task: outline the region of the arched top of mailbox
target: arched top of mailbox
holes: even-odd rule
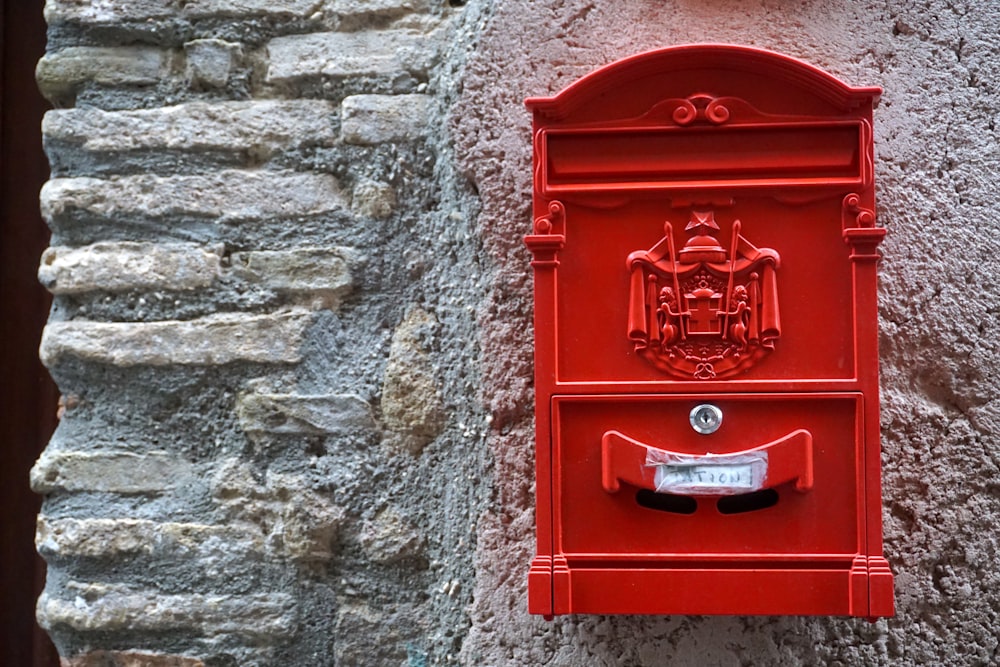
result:
[[[656,97],[684,96],[700,93],[741,97],[765,113],[787,113],[783,107],[790,105],[804,115],[838,115],[865,106],[869,108],[878,101],[881,91],[879,87],[852,87],[820,69],[794,58],[759,48],[718,44],[696,44],[664,48],[631,56],[605,66],[579,79],[554,96],[530,98],[525,102],[529,109],[552,120],[609,118],[608,104],[625,116],[642,113],[657,101]]]

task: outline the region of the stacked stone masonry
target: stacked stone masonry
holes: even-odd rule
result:
[[[38,273],[55,298],[40,352],[62,391],[60,426],[30,479],[44,500],[36,544],[50,566],[37,614],[69,667],[206,667],[310,665],[608,666],[997,664],[999,473],[998,358],[996,192],[1000,4],[940,0],[838,3],[600,3],[584,0],[46,0],[49,49],[37,66],[37,84],[53,105],[42,126],[53,177],[41,193],[41,209],[54,234]],[[521,240],[530,225],[531,135],[523,98],[554,93],[601,65],[640,51],[687,42],[745,43],[797,56],[852,84],[885,88],[875,119],[879,223],[887,228],[880,294],[886,551],[897,580],[897,618],[874,623],[827,618],[582,616],[546,622],[527,616],[525,573],[534,548],[531,292],[529,259]]]
[[[32,472],[32,487],[47,498],[38,522],[37,547],[50,565],[47,584],[37,614],[68,664],[195,665],[455,664],[469,618],[475,519],[486,499],[485,417],[475,403],[475,311],[479,271],[471,227],[475,199],[450,165],[450,138],[439,114],[456,95],[457,82],[445,56],[468,20],[463,10],[427,0],[195,1],[48,1],[45,12],[50,28],[49,51],[36,68],[39,85],[55,106],[42,125],[53,176],[41,193],[41,210],[54,235],[41,260],[38,278],[56,297],[40,353],[63,392],[60,427]]]

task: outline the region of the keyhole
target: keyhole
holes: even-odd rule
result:
[[[690,424],[695,431],[700,434],[710,434],[716,432],[721,425],[723,416],[721,409],[714,405],[710,404],[702,404],[693,408],[689,416]]]

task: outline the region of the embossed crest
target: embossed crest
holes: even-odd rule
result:
[[[672,226],[665,222],[665,236],[652,248],[631,253],[626,264],[631,274],[628,331],[636,352],[655,366],[673,375],[689,379],[704,380],[728,377],[746,370],[773,349],[780,332],[776,277],[781,258],[774,249],[754,247],[741,233],[741,221],[734,221],[729,247],[725,248],[717,238],[720,230],[712,210],[694,210],[685,230],[690,236],[680,251],[675,251]]]

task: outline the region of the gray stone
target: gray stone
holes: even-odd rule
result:
[[[218,314],[187,321],[163,321],[140,323],[117,323],[82,321],[50,322],[43,332],[40,353],[43,362],[52,369],[65,355],[83,360],[122,366],[146,365],[150,366],[219,365],[239,361],[261,363],[295,363],[300,360],[302,339],[312,318],[306,310],[290,310],[267,315]]]
[[[39,517],[36,533],[36,546],[40,554],[48,559],[55,557],[65,558],[115,559],[139,554],[196,561],[201,569],[224,575],[226,567],[237,567],[253,553],[261,554],[264,550],[263,537],[255,527],[232,525],[225,526],[174,522],[157,523],[153,521],[127,518],[107,519],[50,518],[43,515]]]
[[[435,322],[434,317],[422,309],[413,308],[393,334],[389,358],[383,379],[381,406],[383,418],[386,426],[396,437],[389,439],[390,445],[417,454],[443,430],[446,417],[444,406],[431,362],[430,352],[423,336]]]
[[[305,395],[291,394],[248,393],[240,396],[237,405],[237,412],[242,429],[249,433],[300,434],[315,434],[328,435],[365,433],[374,430],[375,424],[369,404],[358,396],[349,394]]]
[[[384,142],[401,142],[417,140],[427,134],[433,100],[430,96],[419,94],[405,95],[356,95],[345,98],[342,104],[341,133],[344,142],[354,144],[376,144]]]
[[[167,53],[153,47],[137,47],[70,47],[46,55],[39,62],[36,69],[36,78],[40,91],[49,99],[57,102],[68,96],[72,96],[83,83],[90,82],[110,86],[139,85],[150,85],[158,82],[168,61]]]
[[[69,658],[63,658],[60,663],[61,667],[205,667],[205,663],[198,658],[176,655],[135,651],[114,651],[98,650],[76,654]]]
[[[336,309],[342,300],[352,289],[354,282],[350,269],[351,250],[346,248],[301,248],[287,251],[255,251],[234,253],[231,258],[232,273],[244,280],[265,286],[276,291],[290,294],[296,297],[295,301],[318,308]]]
[[[95,583],[68,582],[64,589],[73,598],[64,600],[44,592],[38,601],[37,614],[39,624],[48,629],[67,627],[79,632],[187,632],[192,636],[208,638],[234,636],[246,640],[269,642],[291,635],[295,627],[294,598],[286,593],[261,593],[246,595],[169,595],[150,590],[135,590],[119,585]]]
[[[38,273],[39,280],[52,294],[74,294],[100,290],[112,292],[149,289],[168,290],[191,290],[209,286],[220,276],[222,246],[208,248],[197,244],[185,243],[158,244],[127,242],[102,242],[79,248],[51,247],[43,253]]]
[[[344,210],[348,206],[334,177],[326,174],[261,171],[225,170],[202,175],[186,176],[159,176],[146,174],[115,177],[109,179],[79,178],[53,179],[44,184],[41,193],[41,208],[44,217],[55,226],[63,222],[74,212],[102,218],[125,219],[140,217],[157,219],[202,218],[228,223],[261,221],[274,218],[306,216]]]
[[[429,11],[431,4],[430,0],[326,0],[325,5],[327,11],[334,14],[344,16],[396,16],[404,13]]]
[[[106,111],[94,108],[60,109],[46,112],[41,129],[46,137],[75,145],[87,153],[106,155],[111,160],[124,151],[209,151],[236,154],[252,154],[256,159],[265,160],[275,153],[305,145],[332,146],[337,138],[334,128],[335,109],[329,102],[314,100],[258,100],[209,103],[197,102],[160,108],[124,111]]]
[[[345,516],[345,511],[320,498],[317,494],[301,494],[293,505],[289,503],[281,517],[280,545],[289,558],[301,562],[313,562],[322,563],[332,558],[338,546],[337,542],[340,528]]]
[[[183,5],[182,13],[193,18],[218,17],[225,16],[243,20],[257,16],[282,17],[307,17],[315,13],[320,3],[316,0],[187,0]]]
[[[348,77],[379,77],[392,79],[401,74],[410,74],[425,78],[437,57],[437,41],[420,30],[386,30],[349,33],[317,33],[277,37],[268,44],[269,62],[265,82],[272,84],[289,84],[304,80],[337,79]]]
[[[146,21],[178,17],[197,19],[217,17],[229,17],[242,20],[256,16],[295,17],[305,17],[314,13],[318,4],[317,0],[204,0],[186,0],[180,3],[166,0],[129,0],[125,1],[103,0],[84,2],[77,0],[46,0],[45,16],[47,23],[69,22],[100,25],[121,23],[127,21]]]
[[[394,510],[389,508],[378,513],[373,520],[365,522],[359,535],[359,542],[363,551],[372,561],[383,564],[397,563],[423,555],[425,543],[421,535]]]
[[[242,54],[242,45],[215,39],[200,39],[189,42],[184,45],[186,64],[186,76],[189,85],[194,88],[222,88],[227,84],[235,66],[238,62]]]
[[[32,489],[37,493],[47,494],[59,491],[80,492],[107,492],[123,494],[162,493],[173,489],[192,473],[191,466],[185,461],[165,452],[155,451],[140,454],[129,452],[93,452],[45,450],[32,468],[30,476]]]
[[[345,517],[345,510],[311,489],[301,476],[268,472],[262,482],[255,479],[248,465],[236,459],[229,459],[222,464],[213,479],[213,496],[232,521],[257,526],[264,533],[266,546],[274,552],[297,562],[327,562],[337,550],[339,529]]]
[[[348,640],[335,643],[335,665],[380,666],[419,666],[427,663],[418,648],[428,632],[429,619],[417,605],[396,599],[391,604],[381,606],[370,600],[346,598],[337,605],[335,631],[337,637],[350,638],[365,638],[359,641]]]
[[[46,22],[51,25],[62,22],[76,22],[88,24],[108,24],[131,20],[136,21],[171,17],[178,13],[177,6],[164,0],[131,0],[127,2],[118,2],[106,0],[97,0],[90,2],[81,2],[77,0],[46,0],[44,14]]]
[[[356,215],[378,219],[384,219],[390,216],[396,208],[397,204],[396,194],[391,185],[362,177],[356,184],[352,193],[351,209]]]

